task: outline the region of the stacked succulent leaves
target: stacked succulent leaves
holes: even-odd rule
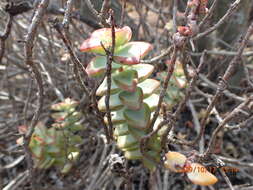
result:
[[[35,127],[35,131],[32,135],[29,147],[32,153],[33,158],[36,168],[46,169],[52,166],[57,166],[61,168],[61,173],[67,173],[71,168],[73,163],[77,158],[79,154],[79,148],[75,146],[83,141],[79,135],[74,134],[75,132],[80,131],[83,127],[79,122],[81,117],[81,113],[76,111],[76,107],[78,103],[68,98],[63,102],[56,104],[52,106],[53,113],[52,116],[55,120],[55,123],[49,128],[40,123]]]
[[[159,162],[160,158],[161,144],[159,133],[151,138],[148,143],[147,151],[143,155],[140,150],[140,142],[141,138],[147,135],[149,131],[149,126],[152,113],[157,106],[159,97],[155,92],[160,85],[159,81],[149,78],[154,69],[154,66],[147,64],[140,64],[140,59],[144,57],[152,48],[151,44],[144,42],[129,42],[132,34],[130,27],[125,27],[115,29],[115,46],[112,67],[111,86],[109,106],[111,113],[112,121],[114,129],[114,137],[117,142],[117,146],[123,151],[126,158],[131,160],[141,160],[145,166],[151,170],[154,170],[156,166],[155,162]],[[105,48],[110,49],[112,45],[112,32],[110,28],[103,28],[92,33],[90,38],[84,41],[80,49],[83,52],[93,52],[99,54],[91,60],[86,69],[87,73],[92,77],[103,76],[106,70],[107,60],[106,54],[101,44],[102,43]],[[103,82],[99,87],[96,93],[98,96],[102,96],[98,102],[99,111],[106,112],[106,105],[105,103],[107,87],[107,79],[105,78]],[[107,124],[107,120],[105,117],[105,121]]]

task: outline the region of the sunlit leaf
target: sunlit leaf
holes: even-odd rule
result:
[[[138,64],[139,63],[141,58],[142,58],[152,49],[152,45],[146,42],[130,42],[121,47],[115,52],[114,61],[121,64],[130,65]]]
[[[117,93],[118,94],[111,95],[109,101],[109,106],[111,111],[114,111],[122,108],[123,107],[122,103],[119,98],[119,94]],[[105,112],[106,110],[106,106],[105,102],[106,96],[103,96],[98,102],[98,107],[100,111]]]
[[[134,92],[123,91],[119,93],[119,98],[122,103],[123,104],[128,108],[133,110],[137,110],[140,109],[141,105],[142,105],[142,101],[143,97],[142,89],[138,87]]]
[[[165,154],[166,157],[165,166],[165,167],[170,170],[174,172],[184,172],[184,167],[187,157],[182,154],[178,152],[175,152],[171,151]]]
[[[96,93],[97,96],[102,96],[106,94],[107,90],[107,78],[105,78],[102,83],[97,90]],[[110,91],[111,89],[110,93],[111,95],[116,93],[120,91],[119,87],[115,84],[114,80],[111,80],[111,87]]]
[[[187,175],[191,182],[198,185],[206,186],[215,184],[218,180],[216,176],[215,176],[211,173],[207,171],[207,170],[203,165],[196,163],[192,163],[189,165],[189,169],[186,169],[187,171],[189,170],[189,172],[187,172]]]
[[[86,68],[86,72],[91,76],[93,77],[97,76],[101,76],[100,75],[105,73],[107,64],[107,60],[106,56],[97,56],[93,58],[87,66]],[[113,62],[112,63],[112,71],[121,67],[122,66]]]
[[[111,117],[113,125],[114,124],[121,124],[125,122],[125,119],[123,115],[123,110],[125,109],[121,109],[121,110],[111,112]],[[108,123],[107,116],[106,118],[105,116],[104,120],[107,125]]]
[[[154,66],[149,64],[136,64],[138,65],[134,65],[130,67],[129,68],[137,71],[138,75],[138,81],[141,82],[147,79],[152,73],[154,69]]]
[[[130,151],[126,151],[124,154],[125,157],[130,160],[135,160],[143,158],[142,157],[142,155],[139,148],[138,149]]]
[[[138,143],[138,141],[130,134],[126,134],[128,135],[118,136],[117,141],[117,146],[120,148],[127,148],[132,146]]]
[[[117,136],[115,137],[125,135],[129,134],[129,132],[128,125],[124,123],[125,124],[116,125],[116,127],[115,125],[114,136]]]
[[[148,97],[149,96],[154,93],[157,88],[158,90],[159,85],[160,87],[160,82],[154,79],[146,79],[146,80],[138,84],[138,87],[142,88],[143,94],[144,94],[144,98]]]
[[[134,70],[126,70],[121,72],[120,72],[116,74],[113,76],[113,80],[118,87],[126,91],[132,92],[135,91],[137,84],[138,79],[137,72]]]
[[[155,94],[153,94],[143,100],[143,102],[144,102],[148,105],[152,112],[153,111],[154,111],[158,104],[159,99],[159,95]]]
[[[126,119],[126,121],[130,126],[138,128],[143,129],[147,128],[149,123],[151,112],[147,104],[144,103],[142,106],[143,107],[139,110],[135,110],[127,109],[124,110],[124,116]]]
[[[83,42],[80,48],[80,51],[85,52],[92,52],[100,54],[105,55],[105,52],[102,46],[101,47],[101,43],[103,44],[105,48],[108,48],[112,46],[112,35],[111,28],[103,28],[93,32],[91,36]],[[115,31],[115,46],[117,47],[126,43],[131,39],[132,34],[131,29],[127,26],[126,26],[122,28],[116,28]]]

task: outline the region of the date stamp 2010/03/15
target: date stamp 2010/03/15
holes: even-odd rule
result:
[[[219,167],[211,166],[205,166],[207,167],[199,166],[194,167],[190,166],[186,166],[185,168],[184,166],[184,172],[199,172],[204,173],[208,171],[209,172],[214,173],[219,169],[220,169],[227,173],[235,173],[239,172],[239,169],[234,167],[226,166]]]

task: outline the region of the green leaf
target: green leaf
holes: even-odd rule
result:
[[[158,104],[159,99],[159,95],[155,94],[152,94],[152,95],[144,99],[143,102],[144,102],[148,105],[152,112],[153,111],[154,111]]]
[[[56,159],[49,157],[51,156],[46,156],[46,158],[36,166],[41,169],[47,169],[52,166],[55,160]]]
[[[130,42],[121,47],[115,52],[115,56],[113,58],[116,63],[128,65],[132,65],[137,64],[139,63],[141,58],[142,58],[152,49],[152,45],[148,43],[144,42]]]
[[[119,94],[117,93],[118,94],[111,95],[109,101],[109,106],[111,111],[114,111],[122,108],[123,106],[119,98]],[[106,111],[106,107],[105,102],[106,96],[103,96],[98,102],[98,107],[100,111],[104,112]]]
[[[97,56],[93,58],[87,66],[86,69],[86,73],[87,71],[88,75],[93,77],[100,76],[100,75],[105,73],[107,65],[107,60],[106,56]],[[112,71],[116,69],[118,69],[122,66],[113,62],[112,63]]]
[[[153,150],[157,152],[160,152],[161,150],[161,142],[157,135],[152,136],[149,140],[148,145],[152,150]]]
[[[148,155],[152,158],[154,159],[152,160],[148,159],[150,158],[144,157],[143,157],[142,161],[145,167],[149,169],[152,172],[154,172],[156,168],[157,163],[155,163],[160,161],[160,156],[158,152],[152,151],[148,151],[147,154]]]
[[[159,129],[157,135],[160,137],[164,135],[168,127],[168,125],[164,125],[160,130]],[[156,130],[159,125],[163,120],[160,116],[159,116],[156,121],[154,125],[154,130]],[[150,117],[153,117],[153,113],[152,116]]]
[[[39,140],[40,138],[43,142],[43,144],[48,135],[47,134],[46,127],[40,123],[35,127],[34,135],[35,133],[36,137],[37,135]]]
[[[130,126],[138,128],[143,129],[147,128],[150,120],[151,110],[150,110],[148,105],[144,103],[141,108],[142,109],[138,110],[125,109],[123,113],[125,118],[126,118],[126,121]]]
[[[129,134],[129,132],[128,125],[126,124],[119,124],[121,125],[116,125],[114,132],[114,136],[116,136],[116,137]]]
[[[123,109],[117,111],[111,112],[111,117],[113,125],[114,124],[121,124],[125,122],[125,119],[123,115]],[[108,123],[107,116],[106,118],[105,116],[104,120],[107,125]]]
[[[126,70],[121,72],[120,72],[116,74],[113,76],[113,80],[118,87],[126,91],[132,92],[135,91],[137,85],[138,79],[137,72],[134,70]]]
[[[60,151],[60,148],[53,144],[54,145],[51,145],[47,146],[46,151],[49,153],[53,153],[57,154],[60,153],[61,149]]]
[[[93,32],[90,38],[89,38],[83,42],[80,48],[80,51],[85,52],[92,52],[101,54],[105,55],[105,52],[102,46],[101,47],[101,43],[103,44],[105,48],[108,48],[112,46],[112,33],[111,28],[101,28],[103,29],[99,29]],[[132,34],[131,29],[127,26],[126,26],[122,28],[115,28],[115,46],[117,47],[126,43],[131,39]]]
[[[62,111],[66,110],[67,111],[71,109],[71,108],[75,108],[78,104],[78,102],[73,100],[69,98],[67,98],[62,102],[58,103],[51,106],[51,109],[57,111]]]
[[[140,109],[140,108],[142,104],[143,97],[143,93],[141,88],[137,87],[135,91],[133,92],[123,91],[119,93],[119,98],[122,103],[123,104],[128,108],[133,110],[137,110]]]
[[[126,151],[132,151],[136,150],[140,148],[140,144],[138,143],[130,147],[120,149],[125,152]]]
[[[156,166],[157,164],[150,160],[146,158],[143,158],[142,161],[144,166],[150,170],[151,172],[155,172],[156,168]]]
[[[69,162],[65,164],[61,171],[62,174],[66,174],[72,169],[73,165],[74,164]]]
[[[130,134],[126,134],[128,135],[118,136],[117,141],[117,145],[120,149],[125,148],[131,147],[132,146],[138,143],[138,141]]]
[[[133,134],[133,136],[139,140],[143,137],[145,137],[147,134],[146,130],[136,128],[132,127],[128,126],[130,127],[128,127],[131,134]]]
[[[187,84],[187,80],[185,76],[175,77],[177,76],[172,76],[172,83],[174,84],[179,88],[185,88]]]
[[[41,158],[43,155],[43,150],[44,148],[38,144],[32,144],[34,145],[30,146],[32,154],[35,158]]]
[[[130,67],[129,68],[137,71],[138,75],[138,81],[141,82],[147,79],[152,73],[154,69],[154,66],[149,64],[136,64],[138,65],[134,65]]]
[[[156,80],[152,79],[146,79],[146,80],[138,84],[138,88],[139,86],[142,90],[144,95],[144,99],[145,98],[149,96],[154,93],[156,89],[160,86],[160,82]]]
[[[107,78],[106,76],[102,83],[97,90],[96,93],[97,96],[102,96],[106,94],[107,90]],[[111,89],[110,93],[111,95],[116,93],[120,91],[120,90],[113,80],[111,82]]]
[[[174,86],[169,86],[169,87],[166,93],[165,98],[164,97],[165,102],[169,107],[170,108],[172,107],[180,101],[184,95],[178,87]]]
[[[127,150],[124,154],[125,158],[129,160],[134,160],[141,159],[143,156],[141,153],[140,149],[136,149],[138,150],[128,151]]]

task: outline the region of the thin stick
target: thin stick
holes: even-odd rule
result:
[[[253,101],[253,96],[252,96],[246,100],[246,101],[242,103],[238,106],[231,112],[226,116],[216,129],[214,131],[212,134],[211,139],[206,150],[204,154],[204,157],[207,157],[212,151],[215,146],[216,138],[218,134],[225,126],[229,121],[233,119],[235,115],[239,113],[241,109],[248,105],[249,103]]]
[[[12,26],[13,17],[10,13],[9,16],[5,29],[4,33],[3,31],[3,34],[0,35],[0,63],[1,63],[5,50],[5,42],[9,35],[10,35]]]
[[[200,63],[193,77],[190,82],[189,86],[190,87],[186,89],[185,98],[184,96],[183,102],[182,100],[173,115],[177,118],[179,114],[184,107],[188,99],[189,99],[194,86],[200,72],[205,62],[206,51],[204,51],[200,59]]]
[[[109,129],[109,133],[112,140],[113,138],[113,126],[111,118],[110,105],[110,100],[111,82],[111,75],[112,63],[114,54],[115,44],[115,24],[114,19],[113,12],[111,9],[110,13],[111,23],[111,28],[112,46],[110,49],[110,51],[108,51],[107,56],[106,74],[107,78],[107,88],[105,100],[106,110],[106,114],[108,122]]]
[[[43,83],[41,75],[39,71],[34,63],[33,58],[33,53],[34,41],[37,34],[37,30],[41,22],[46,11],[46,9],[49,3],[49,0],[42,0],[39,5],[32,20],[32,22],[28,29],[28,32],[25,41],[25,60],[24,60],[26,65],[31,68],[33,74],[38,85],[38,100],[39,102],[31,123],[27,133],[25,135],[24,140],[24,144],[23,146],[26,153],[26,157],[29,170],[29,174],[31,182],[32,189],[35,189],[35,183],[33,177],[33,165],[32,156],[28,146],[35,127],[39,119],[39,117],[43,107],[43,98],[44,100],[43,94],[44,92],[43,87]]]
[[[59,34],[60,37],[64,43],[67,49],[69,54],[70,54],[71,60],[75,66],[76,68],[74,68],[75,74],[77,78],[80,85],[84,91],[87,96],[89,95],[89,90],[87,86],[84,83],[81,78],[81,77],[78,72],[77,68],[79,67],[83,68],[82,69],[82,73],[84,76],[86,82],[90,81],[89,80],[89,77],[85,69],[80,61],[77,57],[72,48],[70,44],[70,42],[66,35],[64,35],[61,27],[57,19],[53,21],[53,26]]]
[[[231,190],[235,190],[231,182],[225,172],[222,168],[219,168],[219,170],[225,180],[228,185],[230,189]]]
[[[201,33],[200,33],[196,36],[192,39],[194,40],[197,40],[209,34],[215,30],[228,20],[230,17],[237,9],[238,8],[241,1],[242,0],[237,0],[232,4],[231,3],[230,7],[225,14],[216,24],[205,31]]]
[[[213,108],[216,104],[223,91],[227,88],[227,84],[228,80],[232,77],[235,71],[236,65],[239,64],[240,59],[242,55],[243,51],[247,44],[252,33],[253,29],[253,21],[251,25],[250,25],[244,38],[240,45],[239,50],[238,48],[237,54],[232,60],[229,65],[225,73],[221,79],[220,77],[220,82],[219,82],[217,90],[211,102],[208,106],[205,114],[201,121],[201,133],[191,142],[186,143],[189,145],[193,145],[194,144],[200,139],[201,135],[203,135],[204,134],[207,120]]]
[[[217,4],[219,0],[214,0],[214,1],[211,7],[208,12],[200,23],[199,25],[199,29],[201,29],[201,28],[212,15],[213,14]]]
[[[164,97],[165,97],[169,82],[172,75],[173,74],[176,61],[177,55],[177,51],[178,51],[176,46],[174,46],[173,49],[173,51],[169,66],[168,71],[168,73],[164,81],[163,87],[161,92],[159,96],[159,99],[157,107],[149,126],[149,130],[152,131],[154,124],[159,115],[159,114]]]

